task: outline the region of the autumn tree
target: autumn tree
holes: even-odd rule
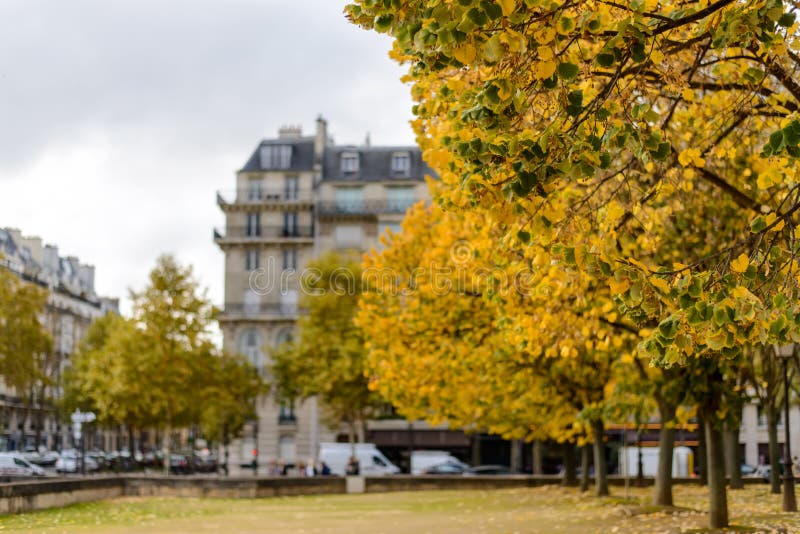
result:
[[[43,408],[42,403],[47,399],[37,385],[45,387],[51,383],[44,364],[52,354],[52,338],[42,324],[47,300],[47,292],[34,284],[23,282],[3,264],[0,264],[0,378],[26,402],[37,402],[39,411]],[[37,431],[41,425],[37,425]]]
[[[332,425],[347,423],[351,442],[363,441],[366,419],[384,404],[381,399],[369,390],[365,367],[366,352],[362,330],[353,323],[362,289],[362,268],[356,258],[332,252],[308,263],[301,280],[303,291],[302,303],[309,311],[298,320],[298,335],[271,353],[271,372],[277,385],[277,395],[287,400],[318,398]]]
[[[61,404],[67,414],[77,409],[95,413],[99,424],[108,427],[124,425],[129,435],[130,446],[133,451],[133,430],[151,425],[150,386],[139,373],[141,356],[146,349],[141,332],[133,322],[116,314],[109,314],[94,321],[89,328],[78,350],[72,359],[72,365],[64,372],[64,393]]]
[[[484,210],[532,248],[563,246],[574,257],[599,268],[622,285],[625,313],[638,324],[657,325],[640,347],[658,365],[687,365],[690,359],[734,359],[743,346],[799,341],[798,283],[794,241],[798,195],[795,159],[800,153],[800,89],[794,73],[798,65],[794,3],[775,0],[662,1],[557,3],[546,0],[449,1],[445,0],[361,0],[348,8],[349,17],[360,24],[394,36],[394,57],[408,64],[418,118],[414,124],[426,156],[449,189],[442,201],[453,209]],[[712,478],[710,526],[723,528],[729,522],[718,472]],[[720,390],[702,402],[711,436],[717,435]],[[716,237],[713,247],[687,248],[684,243]],[[711,361],[706,369],[715,378],[719,365]]]
[[[267,390],[266,385],[254,366],[242,356],[225,353],[220,353],[208,359],[208,366],[202,370],[203,378],[198,387],[201,396],[204,400],[199,421],[205,437],[222,444],[224,449],[224,464],[227,470],[229,453],[228,448],[231,438],[240,434],[247,421],[255,417],[255,399]]]

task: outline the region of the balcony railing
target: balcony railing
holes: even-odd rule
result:
[[[240,189],[222,190],[217,192],[217,202],[219,206],[234,204],[252,204],[256,205],[268,203],[279,203],[310,202],[313,197],[312,191],[304,189],[298,190],[290,190],[279,188],[272,189]]]
[[[318,208],[321,215],[373,215],[395,213],[404,213],[414,204],[407,202],[396,202],[384,200],[376,200],[372,201],[352,202],[334,202],[320,203]]]
[[[228,227],[225,229],[214,228],[214,241],[235,239],[236,240],[250,240],[254,241],[287,238],[313,238],[313,226],[309,225],[305,226],[286,227],[282,226],[263,226],[256,227]]]
[[[304,313],[308,310],[295,304],[281,303],[230,303],[225,305],[221,313],[221,318],[226,319],[240,318],[247,319],[280,318],[292,319]]]

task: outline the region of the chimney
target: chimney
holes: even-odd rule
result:
[[[45,270],[49,271],[54,274],[58,272],[59,266],[59,251],[58,247],[51,245],[45,245],[43,252],[43,263]]]
[[[364,143],[366,148],[370,148],[371,147],[371,143],[370,134],[371,133],[367,132],[365,137],[365,141]]]
[[[285,125],[280,127],[278,131],[278,135],[279,139],[299,139],[302,135],[302,127],[299,125]]]
[[[31,258],[37,263],[42,264],[43,260],[42,240],[38,237],[24,237],[21,241],[21,245],[25,247],[29,250],[31,254]]]
[[[91,293],[94,289],[95,268],[94,266],[82,264],[80,267],[79,272],[80,280],[82,288]]]
[[[324,150],[328,143],[327,122],[320,114],[316,121],[316,128],[314,146],[314,159],[315,163],[321,163]]]

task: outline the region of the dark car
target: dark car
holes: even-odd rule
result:
[[[170,455],[170,474],[191,474],[193,471],[192,465],[186,455],[174,453]]]
[[[191,463],[194,471],[200,473],[215,473],[219,467],[216,455],[212,453],[213,454],[193,454],[191,457]]]
[[[108,468],[114,472],[131,472],[136,470],[140,467],[138,464],[128,451],[113,451],[107,455]]]
[[[423,474],[434,475],[460,475],[469,469],[469,466],[461,463],[451,462],[446,462],[434,465],[423,471]]]
[[[462,473],[466,476],[483,475],[508,475],[513,474],[509,467],[501,465],[484,465],[480,466],[473,467]]]

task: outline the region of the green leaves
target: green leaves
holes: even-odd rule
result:
[[[576,78],[579,72],[579,67],[572,63],[567,62],[563,62],[558,64],[557,68],[558,76],[565,81],[570,81]]]

